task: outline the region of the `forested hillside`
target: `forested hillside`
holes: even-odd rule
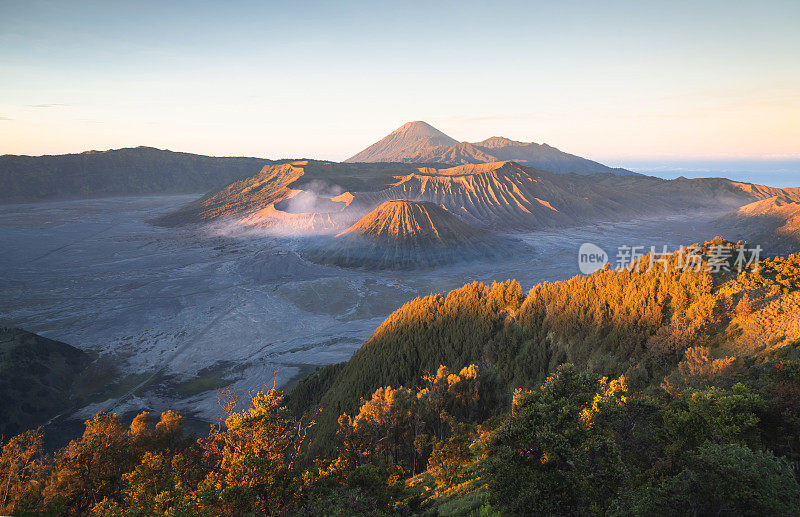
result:
[[[348,363],[320,369],[290,392],[288,400],[275,388],[249,397],[226,390],[219,395],[227,417],[204,437],[189,440],[182,432],[182,417],[168,411],[157,422],[145,412],[128,424],[115,415],[101,414],[87,423],[84,435],[53,455],[43,452],[41,431],[31,430],[4,443],[0,464],[0,512],[46,511],[101,515],[396,515],[797,515],[800,498],[800,255],[754,261],[748,245],[719,239],[665,256],[645,257],[626,270],[603,270],[563,282],[540,284],[525,294],[513,280],[489,286],[473,283],[446,294],[414,299],[390,316]]]
[[[560,364],[569,362],[604,375],[624,375],[637,387],[643,387],[673,369],[689,346],[749,347],[748,354],[769,345],[772,338],[779,337],[779,342],[800,338],[800,329],[784,316],[770,335],[757,335],[757,342],[747,343],[757,331],[749,325],[758,318],[768,318],[778,304],[786,314],[797,314],[796,273],[796,254],[780,262],[764,261],[759,272],[705,272],[710,249],[725,241],[719,240],[702,245],[706,261],[699,271],[679,266],[679,253],[672,254],[665,269],[663,262],[649,270],[649,263],[636,270],[604,270],[589,276],[577,276],[568,281],[540,284],[525,295],[514,280],[488,286],[474,282],[452,292],[412,300],[391,315],[334,378],[327,376],[330,388],[322,393],[317,387],[315,393],[324,409],[321,428],[329,426],[340,412],[350,410],[360,398],[380,386],[406,384],[417,377],[418,372],[433,370],[440,364],[459,367],[478,361],[497,383],[507,389],[535,386]],[[741,300],[759,299],[764,312],[742,315],[733,310]],[[294,397],[301,397],[302,382]]]

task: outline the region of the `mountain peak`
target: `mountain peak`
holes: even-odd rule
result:
[[[407,122],[391,133],[392,134],[396,134],[400,133],[405,134],[411,134],[418,136],[428,137],[430,136],[451,138],[431,125],[424,121],[410,121],[412,122]]]
[[[450,146],[459,142],[423,121],[413,121],[406,123],[379,141],[357,154],[344,161],[349,162],[371,162],[394,161],[404,161],[399,159],[393,160],[393,157],[416,153],[423,149],[440,146]]]
[[[504,147],[513,146],[519,146],[528,145],[524,142],[521,142],[512,140],[505,137],[499,136],[493,136],[480,142],[475,143],[474,145],[490,149],[500,148]]]

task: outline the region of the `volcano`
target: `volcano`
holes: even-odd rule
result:
[[[472,228],[498,233],[573,226],[592,221],[615,221],[695,210],[716,211],[721,215],[758,200],[791,194],[790,190],[735,182],[720,178],[710,178],[665,180],[641,175],[602,175],[584,176],[547,172],[510,161],[450,166],[426,166],[392,163],[336,163],[311,160],[296,160],[266,166],[258,173],[230,184],[155,220],[157,224],[172,226],[222,220],[250,227],[266,228],[283,235],[337,235],[386,201],[403,200],[432,203]]]
[[[416,202],[398,199],[386,201],[328,242],[309,250],[306,257],[315,262],[345,267],[375,269],[405,269],[434,266],[470,260],[493,258],[510,254],[519,244],[514,241],[493,236],[469,225],[439,205],[428,202]]]
[[[417,121],[405,124],[378,142],[346,160],[346,162],[374,162],[435,163],[457,165],[486,163],[512,160],[520,164],[556,173],[592,174],[599,173],[624,174],[636,174],[625,169],[609,167],[600,163],[567,153],[546,144],[515,141],[504,137],[494,136],[477,143],[459,142],[425,122]]]
[[[425,152],[426,149],[456,145],[458,141],[452,138],[423,121],[416,121],[406,123],[379,141],[350,158],[345,162],[410,162],[409,158]]]

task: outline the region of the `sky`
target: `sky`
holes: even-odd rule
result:
[[[775,1],[437,2],[285,2],[147,2],[0,0],[0,154],[57,154],[143,145],[202,154],[345,159],[410,120],[424,120],[458,140],[477,141],[493,135],[543,143],[611,165],[679,170],[687,164],[775,163],[778,170],[800,170],[800,1]]]

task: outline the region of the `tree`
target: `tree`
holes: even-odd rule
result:
[[[471,459],[469,434],[463,425],[459,426],[453,424],[456,429],[450,438],[435,441],[428,462],[428,470],[439,486],[450,487],[461,471],[463,466]]]
[[[205,501],[194,492],[197,483],[195,465],[191,465],[181,453],[171,457],[158,453],[146,452],[138,466],[132,471],[123,476],[124,486],[120,504],[108,498],[94,507],[92,513],[96,515],[142,515],[168,515],[172,516],[207,515],[212,512]]]
[[[35,428],[13,437],[6,443],[2,445],[2,450],[0,454],[0,514],[6,515],[35,509],[39,502],[43,483],[41,477],[46,467],[43,448],[43,436],[41,428]]]
[[[215,514],[229,515],[256,512],[267,515],[275,515],[281,513],[295,501],[301,482],[302,471],[299,466],[301,446],[308,429],[313,423],[306,423],[294,417],[283,404],[283,394],[278,390],[272,389],[266,392],[260,392],[251,397],[249,407],[241,412],[236,412],[235,398],[230,398],[231,404],[227,405],[229,413],[223,427],[213,428],[204,444],[211,470],[198,487],[199,496],[208,498]]]
[[[394,389],[389,386],[378,388],[369,400],[363,402],[354,418],[344,415],[340,419],[340,425],[345,428],[340,430],[341,436],[347,436],[346,449],[352,451],[355,463],[359,465],[371,461],[381,464],[396,464],[403,458],[409,458],[413,454],[412,419],[414,401],[411,391],[402,387]]]
[[[55,456],[53,470],[44,494],[45,503],[59,505],[79,513],[85,513],[95,505],[107,498],[113,498],[118,495],[123,475],[132,464],[129,454],[130,436],[127,429],[120,421],[116,414],[98,413],[95,417],[85,423],[85,430],[80,440],[74,440]]]
[[[729,389],[713,387],[703,390],[688,390],[679,397],[673,400],[664,413],[663,425],[673,452],[679,454],[689,451],[709,440],[718,443],[732,442],[755,446],[760,445],[759,426],[759,415],[765,407],[763,399],[743,384],[738,384]]]
[[[599,512],[621,485],[625,475],[625,470],[613,439],[607,431],[595,423],[606,404],[624,403],[622,397],[624,382],[616,382],[613,386],[595,379],[587,373],[579,373],[572,365],[564,365],[548,378],[539,390],[518,394],[514,414],[491,438],[487,450],[489,458],[489,492],[491,505],[510,514],[590,514]]]
[[[459,373],[451,373],[447,367],[440,365],[436,372],[425,374],[420,387],[415,391],[402,387],[394,389],[388,386],[378,388],[367,401],[362,400],[359,411],[354,417],[344,414],[340,416],[338,434],[341,445],[340,453],[344,454],[353,464],[359,465],[372,461],[384,466],[398,464],[416,473],[418,465],[424,465],[429,452],[435,443],[444,443],[453,435],[457,425],[456,415],[466,419],[479,399],[478,390],[479,372],[476,365],[470,365],[461,369]]]

